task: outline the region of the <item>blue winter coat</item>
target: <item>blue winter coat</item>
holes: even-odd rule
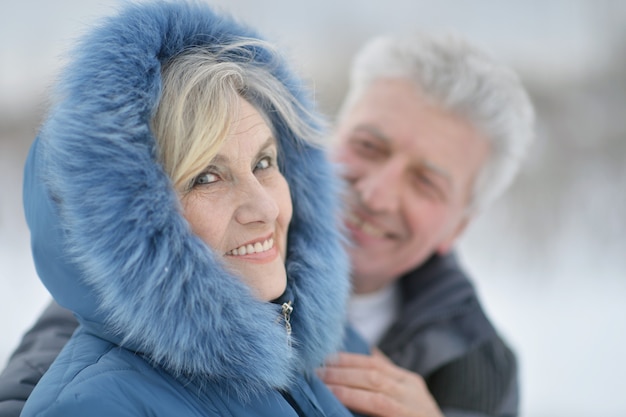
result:
[[[301,141],[274,112],[270,112],[281,152],[281,169],[290,186],[294,210],[288,238],[287,268],[288,288],[284,298],[292,302],[292,335],[289,341],[280,304],[255,300],[246,284],[224,270],[209,248],[194,234],[180,212],[178,197],[155,157],[155,141],[148,124],[160,98],[161,63],[188,47],[233,42],[238,36],[258,37],[254,32],[201,4],[171,3],[146,3],[128,6],[118,15],[104,21],[78,45],[61,79],[58,99],[30,151],[25,170],[24,206],[32,238],[32,250],[38,274],[55,299],[78,316],[80,327],[34,390],[23,411],[23,416],[343,416],[349,414],[312,372],[341,344],[344,323],[344,307],[348,291],[348,264],[337,227],[338,185],[321,150]],[[306,109],[311,107],[300,81],[293,77],[283,62],[269,62],[270,53],[259,47],[250,55],[258,65],[268,65]]]

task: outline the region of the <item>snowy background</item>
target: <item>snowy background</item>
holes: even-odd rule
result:
[[[261,30],[281,45],[296,62],[298,71],[312,82],[322,109],[332,116],[344,92],[348,63],[356,48],[368,37],[384,32],[449,31],[463,34],[518,70],[530,91],[539,113],[538,138],[523,171],[508,193],[474,223],[459,246],[462,259],[472,275],[490,315],[519,354],[522,376],[522,416],[527,417],[622,417],[626,415],[626,118],[626,3],[619,0],[473,0],[414,0],[354,1],[318,0],[314,2],[234,0],[213,1]],[[99,16],[110,13],[117,1],[71,0],[0,0],[0,285],[0,367],[49,298],[36,277],[30,257],[28,235],[21,209],[21,171],[25,155],[46,107],[46,92],[72,41]]]

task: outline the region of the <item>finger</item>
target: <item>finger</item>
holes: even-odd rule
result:
[[[350,409],[355,412],[374,417],[398,417],[406,415],[406,411],[403,406],[390,397],[383,394],[340,385],[328,385],[329,388],[338,399],[343,404]]]
[[[398,366],[381,351],[375,347],[372,350],[371,357],[376,359],[377,363],[382,364],[381,366],[385,368],[389,368],[389,372],[394,372],[398,378],[402,378],[404,371],[404,369]],[[390,370],[393,369],[393,371]]]
[[[362,368],[371,367],[371,361],[373,357],[370,355],[366,355],[353,353],[341,352],[340,352],[328,357],[325,363],[330,366],[343,367],[347,367]]]
[[[318,374],[321,380],[328,385],[335,385],[371,391],[381,392],[391,394],[396,387],[396,381],[375,369],[341,367],[327,366],[322,370]]]
[[[374,357],[379,358],[380,360],[392,363],[392,361],[380,350],[376,347],[373,347],[371,352],[371,356]]]
[[[325,368],[343,368],[358,369],[366,371],[377,371],[380,375],[400,382],[407,378],[407,371],[397,366],[380,351],[375,350],[373,355],[366,355],[342,352],[333,355],[326,363]]]
[[[398,367],[379,351],[371,355],[367,355],[352,353],[340,352],[328,358],[326,362],[326,366],[368,369],[377,369],[381,372],[396,372],[392,370]]]

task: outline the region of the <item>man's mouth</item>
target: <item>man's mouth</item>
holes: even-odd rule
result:
[[[272,249],[274,246],[274,239],[272,238],[265,239],[267,240],[246,244],[227,252],[226,255],[235,256],[239,256],[248,255],[252,254],[265,252]]]
[[[372,237],[379,238],[386,237],[386,233],[383,230],[359,217],[359,216],[352,212],[348,212],[346,215],[346,220],[349,225],[355,228]]]

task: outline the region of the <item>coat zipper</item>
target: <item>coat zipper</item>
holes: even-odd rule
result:
[[[292,300],[287,302],[283,303],[281,308],[282,310],[282,314],[286,329],[288,346],[291,348],[291,338],[292,328],[290,320],[290,316],[293,311]]]

